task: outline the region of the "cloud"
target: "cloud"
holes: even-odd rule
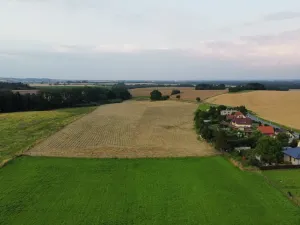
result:
[[[280,12],[269,14],[265,16],[264,16],[263,20],[266,21],[276,21],[290,19],[299,18],[300,16],[300,12],[282,11],[284,12]]]

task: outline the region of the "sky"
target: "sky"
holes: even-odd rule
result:
[[[244,79],[293,79],[300,78],[300,0],[292,0],[183,0],[83,0],[0,0],[0,77],[75,79],[110,80],[191,80]]]

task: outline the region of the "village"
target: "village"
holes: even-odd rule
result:
[[[280,163],[290,165],[300,165],[300,150],[299,133],[284,128],[263,120],[252,114],[243,106],[237,107],[229,107],[221,105],[219,106],[210,106],[206,111],[196,112],[195,117],[195,124],[200,137],[215,145],[216,149],[221,151],[230,152],[243,158],[251,158],[251,161],[259,161],[259,164],[264,165],[272,165]],[[262,159],[261,155],[257,153],[256,149],[258,144],[262,137],[268,137],[269,140],[273,139],[279,142],[281,146],[282,155],[273,162],[270,159],[269,163]],[[249,164],[258,164],[257,162]],[[273,146],[269,146],[270,150]]]

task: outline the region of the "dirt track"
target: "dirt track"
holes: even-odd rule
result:
[[[217,154],[207,143],[198,141],[193,126],[193,113],[198,105],[194,104],[173,101],[153,102],[144,102],[128,101],[120,104],[105,105],[100,107],[90,114],[71,124],[62,130],[27,152],[28,155],[43,156],[89,157],[97,157],[101,158],[110,157],[130,158],[149,157],[173,157],[196,156],[204,156]]]

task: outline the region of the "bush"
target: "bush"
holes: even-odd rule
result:
[[[174,95],[182,93],[181,92],[181,91],[177,89],[173,89],[171,93],[171,95]]]
[[[197,97],[196,100],[198,102],[202,101],[201,100],[200,97]]]
[[[169,96],[167,95],[165,95],[161,97],[161,100],[168,100],[169,98]]]
[[[179,95],[178,95],[175,97],[179,100],[181,96]]]

